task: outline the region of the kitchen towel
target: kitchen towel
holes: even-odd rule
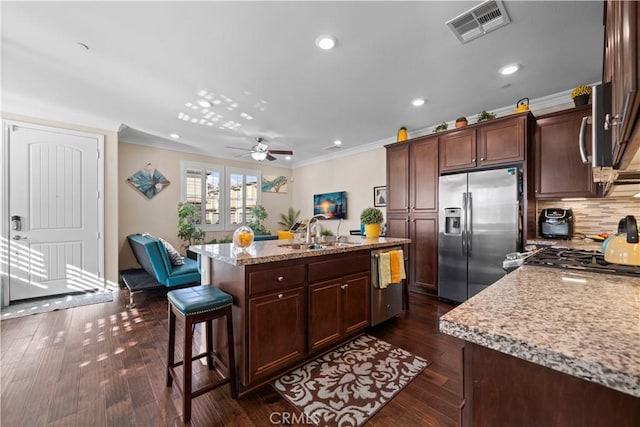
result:
[[[392,250],[394,251],[385,252],[378,254],[378,287],[382,289],[387,288],[389,284],[400,283],[406,276],[404,266],[404,258],[402,250]]]

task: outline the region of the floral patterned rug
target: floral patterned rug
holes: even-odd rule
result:
[[[318,426],[330,426],[353,427],[362,425],[428,366],[431,362],[371,336],[363,335],[333,351],[276,380],[273,384],[274,388],[301,412],[305,423],[314,424]]]

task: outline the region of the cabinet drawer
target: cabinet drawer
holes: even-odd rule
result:
[[[359,255],[348,257],[344,255],[322,261],[310,263],[308,267],[309,282],[316,282],[333,278],[361,272],[368,272],[370,269],[370,253],[367,252]]]
[[[260,271],[256,271],[248,273],[249,294],[250,296],[266,292],[278,290],[305,283],[306,275],[306,265],[296,265],[294,266],[284,266]]]

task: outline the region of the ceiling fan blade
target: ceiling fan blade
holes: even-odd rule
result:
[[[226,148],[240,150],[251,152],[252,150],[253,149],[246,148],[234,147],[228,146],[223,147]]]
[[[266,159],[270,160],[271,161],[277,160],[275,159],[277,158],[268,153]]]
[[[274,154],[291,155],[293,155],[293,152],[290,150],[269,150],[269,153]]]

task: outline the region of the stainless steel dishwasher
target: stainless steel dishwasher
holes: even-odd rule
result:
[[[402,291],[403,283],[391,284],[386,288],[382,289],[378,286],[379,279],[378,271],[379,271],[378,265],[381,253],[397,250],[403,250],[400,246],[371,251],[371,258],[371,326],[376,325],[397,315],[402,312]]]

